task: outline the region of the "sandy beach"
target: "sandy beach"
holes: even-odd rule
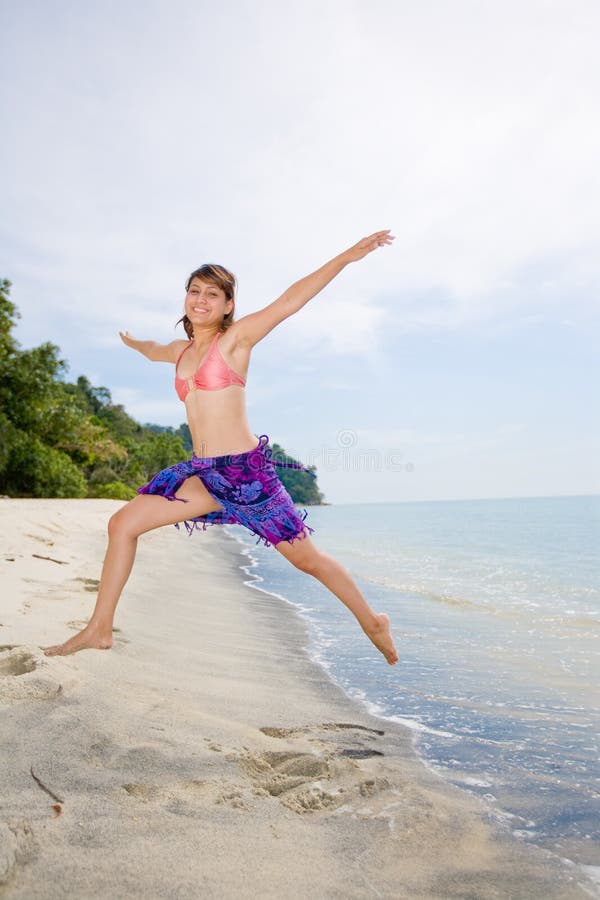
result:
[[[140,538],[137,562],[117,610],[114,648],[109,651],[83,651],[67,658],[45,657],[41,648],[62,641],[86,622],[92,609],[105,548],[106,521],[121,502],[102,500],[1,500],[0,504],[1,564],[0,643],[0,720],[3,774],[0,819],[0,896],[11,898],[244,898],[512,898],[556,900],[594,896],[591,883],[546,852],[519,842],[476,798],[446,784],[418,760],[407,728],[376,718],[345,696],[307,656],[307,626],[290,605],[244,583],[246,559],[235,540],[215,527],[193,537],[169,527]]]

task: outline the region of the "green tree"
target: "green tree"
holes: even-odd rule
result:
[[[76,394],[84,403],[87,413],[93,415],[99,423],[103,425],[116,439],[131,437],[141,440],[144,436],[144,428],[127,414],[122,405],[113,405],[110,390],[105,387],[94,387],[85,376],[79,376],[75,385],[71,384],[65,385],[66,390]]]
[[[143,466],[144,480],[148,480],[157,472],[186,458],[186,452],[180,437],[169,433],[151,434],[140,446],[141,461]]]
[[[23,352],[11,333],[19,314],[9,298],[10,282],[2,279],[0,287],[0,490],[12,496],[80,497],[86,494],[86,479],[74,461],[55,444],[63,441],[79,447],[82,425],[86,425],[83,407],[66,394],[61,379],[68,366],[59,356],[59,348],[49,342]]]
[[[33,437],[4,421],[0,423],[7,446],[8,452],[2,454],[4,464],[0,473],[0,491],[10,496],[64,498],[86,496],[87,490],[86,480],[81,472],[68,456],[42,443],[37,437]]]
[[[15,306],[9,298],[11,283],[8,279],[0,279],[0,371],[4,361],[10,357],[15,351],[17,345],[11,333],[12,329],[19,314]]]
[[[176,430],[170,426],[163,426],[151,423],[147,423],[143,426],[146,431],[150,431],[157,434],[166,433],[172,434],[180,438],[183,444],[185,450],[188,455],[192,454],[193,444],[189,427],[186,423],[180,424]]]
[[[295,503],[310,505],[317,505],[323,502],[324,496],[319,490],[315,479],[304,471],[277,467],[279,477]],[[273,451],[272,458],[284,462],[292,462],[297,464],[298,460],[286,454],[281,446],[274,442],[271,444]],[[316,466],[307,466],[308,470],[316,473]]]

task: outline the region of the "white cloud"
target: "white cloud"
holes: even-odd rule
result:
[[[151,396],[138,389],[121,386],[117,386],[111,391],[113,404],[122,404],[129,414],[137,421],[143,424],[149,422],[154,423],[158,422],[170,424],[177,427],[186,416],[172,400],[168,398],[164,400],[155,396]]]
[[[6,97],[4,159],[11,177],[3,204],[14,235],[40,252],[31,274],[50,291],[52,303],[72,316],[121,323],[125,313],[147,318],[150,328],[165,326],[179,307],[182,282],[190,269],[205,258],[219,258],[241,274],[241,303],[255,309],[371,229],[393,227],[397,244],[352,267],[351,280],[357,323],[362,321],[362,299],[385,291],[402,297],[407,324],[455,326],[546,304],[545,267],[550,269],[552,283],[585,307],[598,302],[599,256],[590,235],[599,233],[600,187],[596,164],[600,147],[600,122],[596,115],[600,69],[593,36],[600,13],[592,3],[475,4],[466,0],[450,7],[376,2],[373,8],[350,2],[282,9],[273,4],[237,4],[237,17],[185,3],[151,7],[141,30],[137,8],[126,5],[117,23],[100,8],[90,17],[58,6],[38,21],[13,13],[11,68],[12,94]],[[333,352],[357,353],[356,331],[349,325],[330,345]],[[542,263],[538,278],[523,289],[523,274],[532,262]],[[433,296],[430,312],[411,308],[411,296]],[[40,66],[40,54],[51,38],[55,53]],[[298,338],[310,344],[310,330],[299,324]],[[4,265],[19,265],[18,253]]]
[[[317,349],[324,354],[356,355],[366,357],[376,357],[381,331],[386,315],[386,311],[374,303],[373,298],[365,294],[354,294],[347,290],[338,289],[327,296],[317,298],[314,304],[309,303],[295,318],[290,327],[281,330],[281,334],[289,345],[302,346],[309,354],[312,349]]]

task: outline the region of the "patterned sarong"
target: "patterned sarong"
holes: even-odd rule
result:
[[[241,524],[258,537],[257,543],[263,541],[267,547],[284,540],[290,543],[295,539],[305,537],[307,532],[313,533],[314,529],[304,523],[307,511],[300,515],[275,470],[275,466],[300,469],[315,477],[312,471],[299,464],[281,462],[271,459],[272,452],[267,435],[260,435],[259,443],[253,450],[240,454],[202,458],[192,455],[191,459],[171,466],[154,475],[148,484],[138,488],[138,493],[160,495],[169,500],[187,501],[174,495],[186,479],[195,474],[200,479],[212,497],[221,505],[222,509],[191,518],[183,523],[190,534],[196,529],[206,530],[207,525]]]

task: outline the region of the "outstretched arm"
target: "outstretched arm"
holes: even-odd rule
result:
[[[377,248],[391,243],[394,239],[388,228],[370,235],[326,263],[319,269],[293,284],[278,298],[263,309],[242,318],[231,327],[236,329],[239,343],[252,346],[257,343],[277,325],[300,309],[342,271],[348,263],[359,260]]]
[[[178,354],[187,342],[182,340],[176,340],[168,344],[163,345],[153,341],[146,341],[135,339],[127,332],[120,332],[118,332],[123,342],[129,347],[136,350],[152,361],[171,362],[175,362]]]

